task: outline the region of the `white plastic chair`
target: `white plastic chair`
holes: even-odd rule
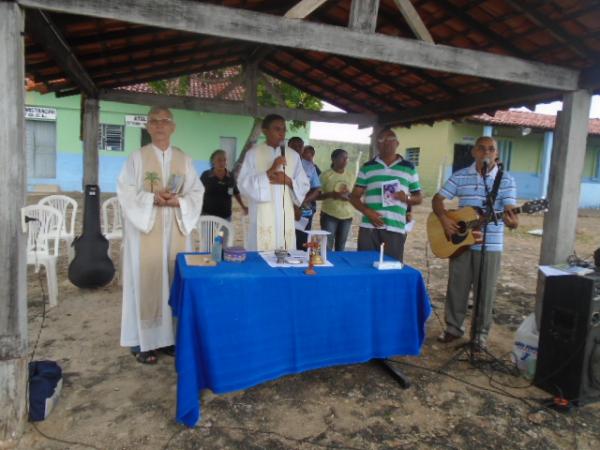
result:
[[[201,252],[210,252],[215,238],[220,231],[224,230],[224,246],[229,247],[233,245],[234,239],[234,229],[232,223],[220,217],[209,215],[202,215],[199,219],[195,228],[192,232],[192,244],[194,251]]]
[[[115,196],[104,201],[101,208],[102,212],[102,233],[109,241],[113,240],[122,239],[123,235],[123,225],[121,208],[117,197]],[[111,218],[108,217],[110,213]]]
[[[50,195],[39,200],[38,204],[54,207],[56,209],[60,212],[63,218],[62,225],[60,230],[55,229],[51,230],[50,238],[55,239],[61,239],[65,241],[67,246],[67,250],[69,257],[69,261],[74,257],[74,251],[71,245],[74,239],[74,229],[76,216],[78,205],[76,201],[70,197],[63,195]]]
[[[50,307],[57,306],[58,290],[56,263],[59,254],[60,234],[56,235],[56,230],[61,230],[63,225],[63,217],[60,211],[50,206],[36,204],[21,208],[21,222],[23,232],[27,234],[27,243],[26,252],[28,265],[35,265],[36,274],[39,270],[39,266],[43,265],[46,271],[49,303]]]
[[[106,199],[101,205],[102,219],[102,233],[108,240],[110,246],[113,240],[121,240],[120,249],[121,259],[117,276],[120,283],[122,279],[123,255],[123,225],[122,210],[117,196]],[[109,246],[109,255],[111,250]]]

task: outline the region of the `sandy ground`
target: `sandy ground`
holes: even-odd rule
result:
[[[34,427],[29,423],[18,449],[293,449],[396,449],[400,448],[497,449],[600,449],[600,403],[591,404],[564,415],[543,407],[548,395],[521,378],[488,368],[475,368],[463,361],[450,362],[455,349],[437,343],[434,338],[440,333],[448,261],[433,258],[426,250],[425,223],[429,201],[415,212],[417,226],[408,239],[405,262],[422,270],[435,308],[427,327],[427,337],[421,357],[397,358],[412,381],[412,387],[404,391],[378,364],[370,363],[328,368],[286,377],[242,391],[217,396],[208,391],[202,392],[203,421],[191,430],[175,423],[176,376],[172,359],[163,356],[155,367],[138,364],[119,344],[121,289],[116,281],[101,290],[83,291],[70,284],[66,277],[67,257],[60,258],[59,305],[43,314],[43,292],[45,277],[28,270],[28,288],[30,349],[35,351],[35,359],[57,360],[64,370],[64,389],[52,416]],[[506,359],[518,325],[533,308],[540,239],[525,232],[542,226],[542,216],[522,217],[520,230],[508,233],[490,343],[491,352]],[[586,258],[600,245],[600,213],[592,211],[580,214],[577,231],[577,253]],[[113,258],[118,261],[118,245],[113,246]]]

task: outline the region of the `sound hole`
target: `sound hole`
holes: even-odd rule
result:
[[[459,244],[465,240],[467,236],[467,227],[465,222],[463,221],[459,221],[461,222],[457,222],[458,228],[459,226],[459,230],[456,234],[452,235],[451,239],[453,244]]]

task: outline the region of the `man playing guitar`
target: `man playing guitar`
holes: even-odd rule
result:
[[[474,163],[470,166],[455,172],[433,198],[432,203],[433,211],[438,217],[448,238],[459,231],[457,223],[447,215],[444,200],[459,197],[459,207],[471,206],[485,209],[486,191],[491,193],[498,168],[496,161],[498,154],[496,141],[490,137],[479,137],[472,151]],[[482,276],[482,285],[477,326],[476,344],[484,349],[491,324],[496,282],[500,270],[503,241],[504,224],[510,228],[516,228],[518,224],[518,216],[511,210],[516,204],[516,183],[511,175],[504,173],[500,182],[497,196],[494,205],[494,211],[499,212],[504,211],[503,220],[496,223],[488,222],[486,236],[486,251]],[[439,342],[448,343],[460,338],[465,333],[463,324],[466,314],[470,290],[477,292],[479,277],[479,267],[481,260],[481,245],[477,243],[467,250],[450,258],[449,275],[445,308],[446,329],[438,338]],[[481,240],[482,231],[474,232],[475,237]]]

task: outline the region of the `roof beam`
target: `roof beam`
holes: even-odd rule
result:
[[[112,101],[144,105],[154,105],[172,108],[208,112],[214,113],[244,115],[251,115],[250,108],[244,102],[207,100],[195,97],[175,96],[129,92],[124,90],[100,90],[99,95],[101,100]],[[263,117],[269,114],[280,114],[288,120],[311,121],[356,124],[363,126],[369,126],[375,122],[377,116],[365,114],[307,110],[303,109],[294,109],[282,107],[269,107],[257,106],[257,115]]]
[[[394,0],[402,15],[410,28],[416,37],[423,41],[425,41],[433,44],[434,40],[428,30],[418,13],[416,9],[410,0]]]
[[[350,29],[363,32],[374,33],[376,29],[380,0],[352,0],[348,25]]]
[[[523,102],[527,102],[541,98],[548,97],[549,93],[546,89],[524,86],[509,85],[490,92],[481,93],[441,102],[433,102],[418,108],[407,109],[398,113],[380,114],[379,123],[386,125],[407,125],[412,123],[438,119],[442,117],[454,116],[456,117],[471,114],[476,110],[480,111],[486,108],[494,110],[518,105]]]
[[[65,39],[49,17],[47,13],[37,10],[27,11],[26,18],[30,25],[28,29],[35,37],[39,44],[43,46],[61,68],[68,76],[88,97],[95,98],[97,95],[97,88],[94,82],[90,76],[80,63]]]
[[[285,13],[284,17],[292,19],[303,19],[305,18],[327,1],[328,0],[301,0],[295,5]]]
[[[297,20],[235,8],[220,6],[188,0],[172,0],[167,4],[158,0],[72,0],[16,0],[23,7],[43,8],[66,13],[109,18],[177,30],[262,43],[312,50],[364,59],[370,59],[414,67],[543,87],[555,90],[572,90],[577,88],[578,70],[479,51],[432,44],[421,41],[373,33],[366,33],[337,26]]]

